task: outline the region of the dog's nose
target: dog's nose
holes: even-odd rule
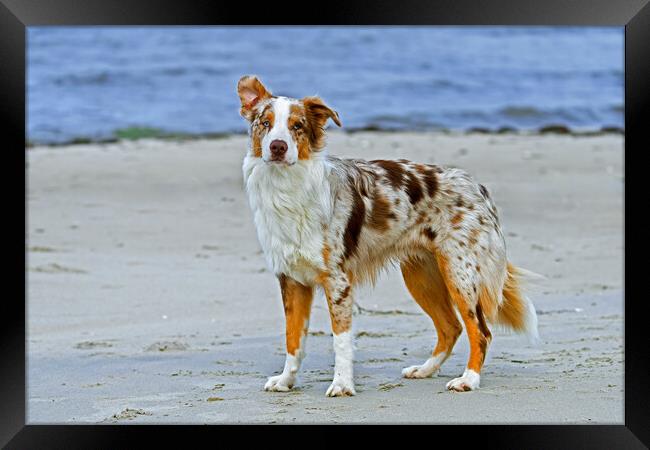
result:
[[[286,142],[282,140],[273,140],[270,145],[271,155],[273,159],[278,159],[282,158],[287,151],[288,147]]]

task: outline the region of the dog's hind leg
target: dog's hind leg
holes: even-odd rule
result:
[[[335,355],[335,371],[333,381],[325,394],[330,397],[355,395],[353,376],[353,340],[351,328],[353,305],[352,281],[349,275],[341,271],[328,274],[322,282],[329,309],[333,333],[333,344]]]
[[[279,278],[286,321],[286,347],[287,353],[283,372],[277,376],[270,377],[263,388],[268,391],[287,391],[293,388],[300,365],[305,353],[305,338],[307,333],[313,296],[313,287],[305,286],[282,274]]]
[[[431,356],[424,364],[407,367],[402,370],[403,376],[407,378],[424,378],[432,376],[449,356],[456,342],[462,331],[462,327],[456,316],[444,281],[440,273],[437,263],[432,254],[406,260],[401,263],[401,269],[406,286],[413,297],[423,310],[432,318],[437,334],[438,340]]]
[[[473,390],[479,387],[480,381],[480,373],[492,335],[487,327],[484,313],[479,299],[480,277],[475,267],[470,264],[464,263],[463,257],[449,258],[441,252],[436,252],[436,259],[443,279],[446,285],[453,304],[457,307],[465,326],[470,345],[470,356],[463,375],[450,381],[446,384],[447,389],[461,392]]]

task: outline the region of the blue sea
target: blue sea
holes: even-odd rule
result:
[[[149,127],[171,133],[194,134],[244,132],[247,126],[238,113],[239,103],[235,90],[238,79],[245,74],[257,74],[274,94],[298,97],[317,94],[338,111],[345,128],[426,129],[512,128],[527,130],[558,123],[574,129],[593,130],[606,126],[623,127],[624,59],[624,32],[622,27],[181,27],[29,27],[28,31],[27,78],[27,137],[31,142],[50,143],[64,142],[79,138],[102,139],[113,137],[117,131],[133,127]]]

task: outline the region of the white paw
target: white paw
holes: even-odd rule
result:
[[[329,387],[326,392],[326,396],[330,397],[351,396],[356,395],[354,384],[351,380],[349,381],[345,381],[341,379],[335,379]]]
[[[269,377],[264,387],[266,391],[282,392],[286,392],[290,390],[293,386],[295,381],[292,377],[281,374],[277,376]]]
[[[426,365],[416,365],[404,368],[402,372],[403,377],[407,378],[411,378],[418,379],[430,377],[435,373],[436,369],[433,369],[425,364]]]
[[[480,375],[472,370],[465,370],[463,376],[453,379],[446,384],[446,389],[461,392],[474,390],[478,388],[480,383]]]

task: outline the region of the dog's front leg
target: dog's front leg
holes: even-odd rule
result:
[[[286,320],[286,358],[283,372],[277,376],[270,377],[264,387],[268,391],[289,391],[295,383],[297,374],[305,354],[305,338],[307,333],[313,296],[313,287],[303,285],[283,274],[279,278]]]
[[[328,304],[331,319],[333,334],[333,344],[335,355],[335,371],[333,381],[325,394],[330,397],[355,395],[353,376],[353,340],[351,328],[353,305],[352,287],[350,278],[344,273],[335,273],[327,277],[323,284]]]

